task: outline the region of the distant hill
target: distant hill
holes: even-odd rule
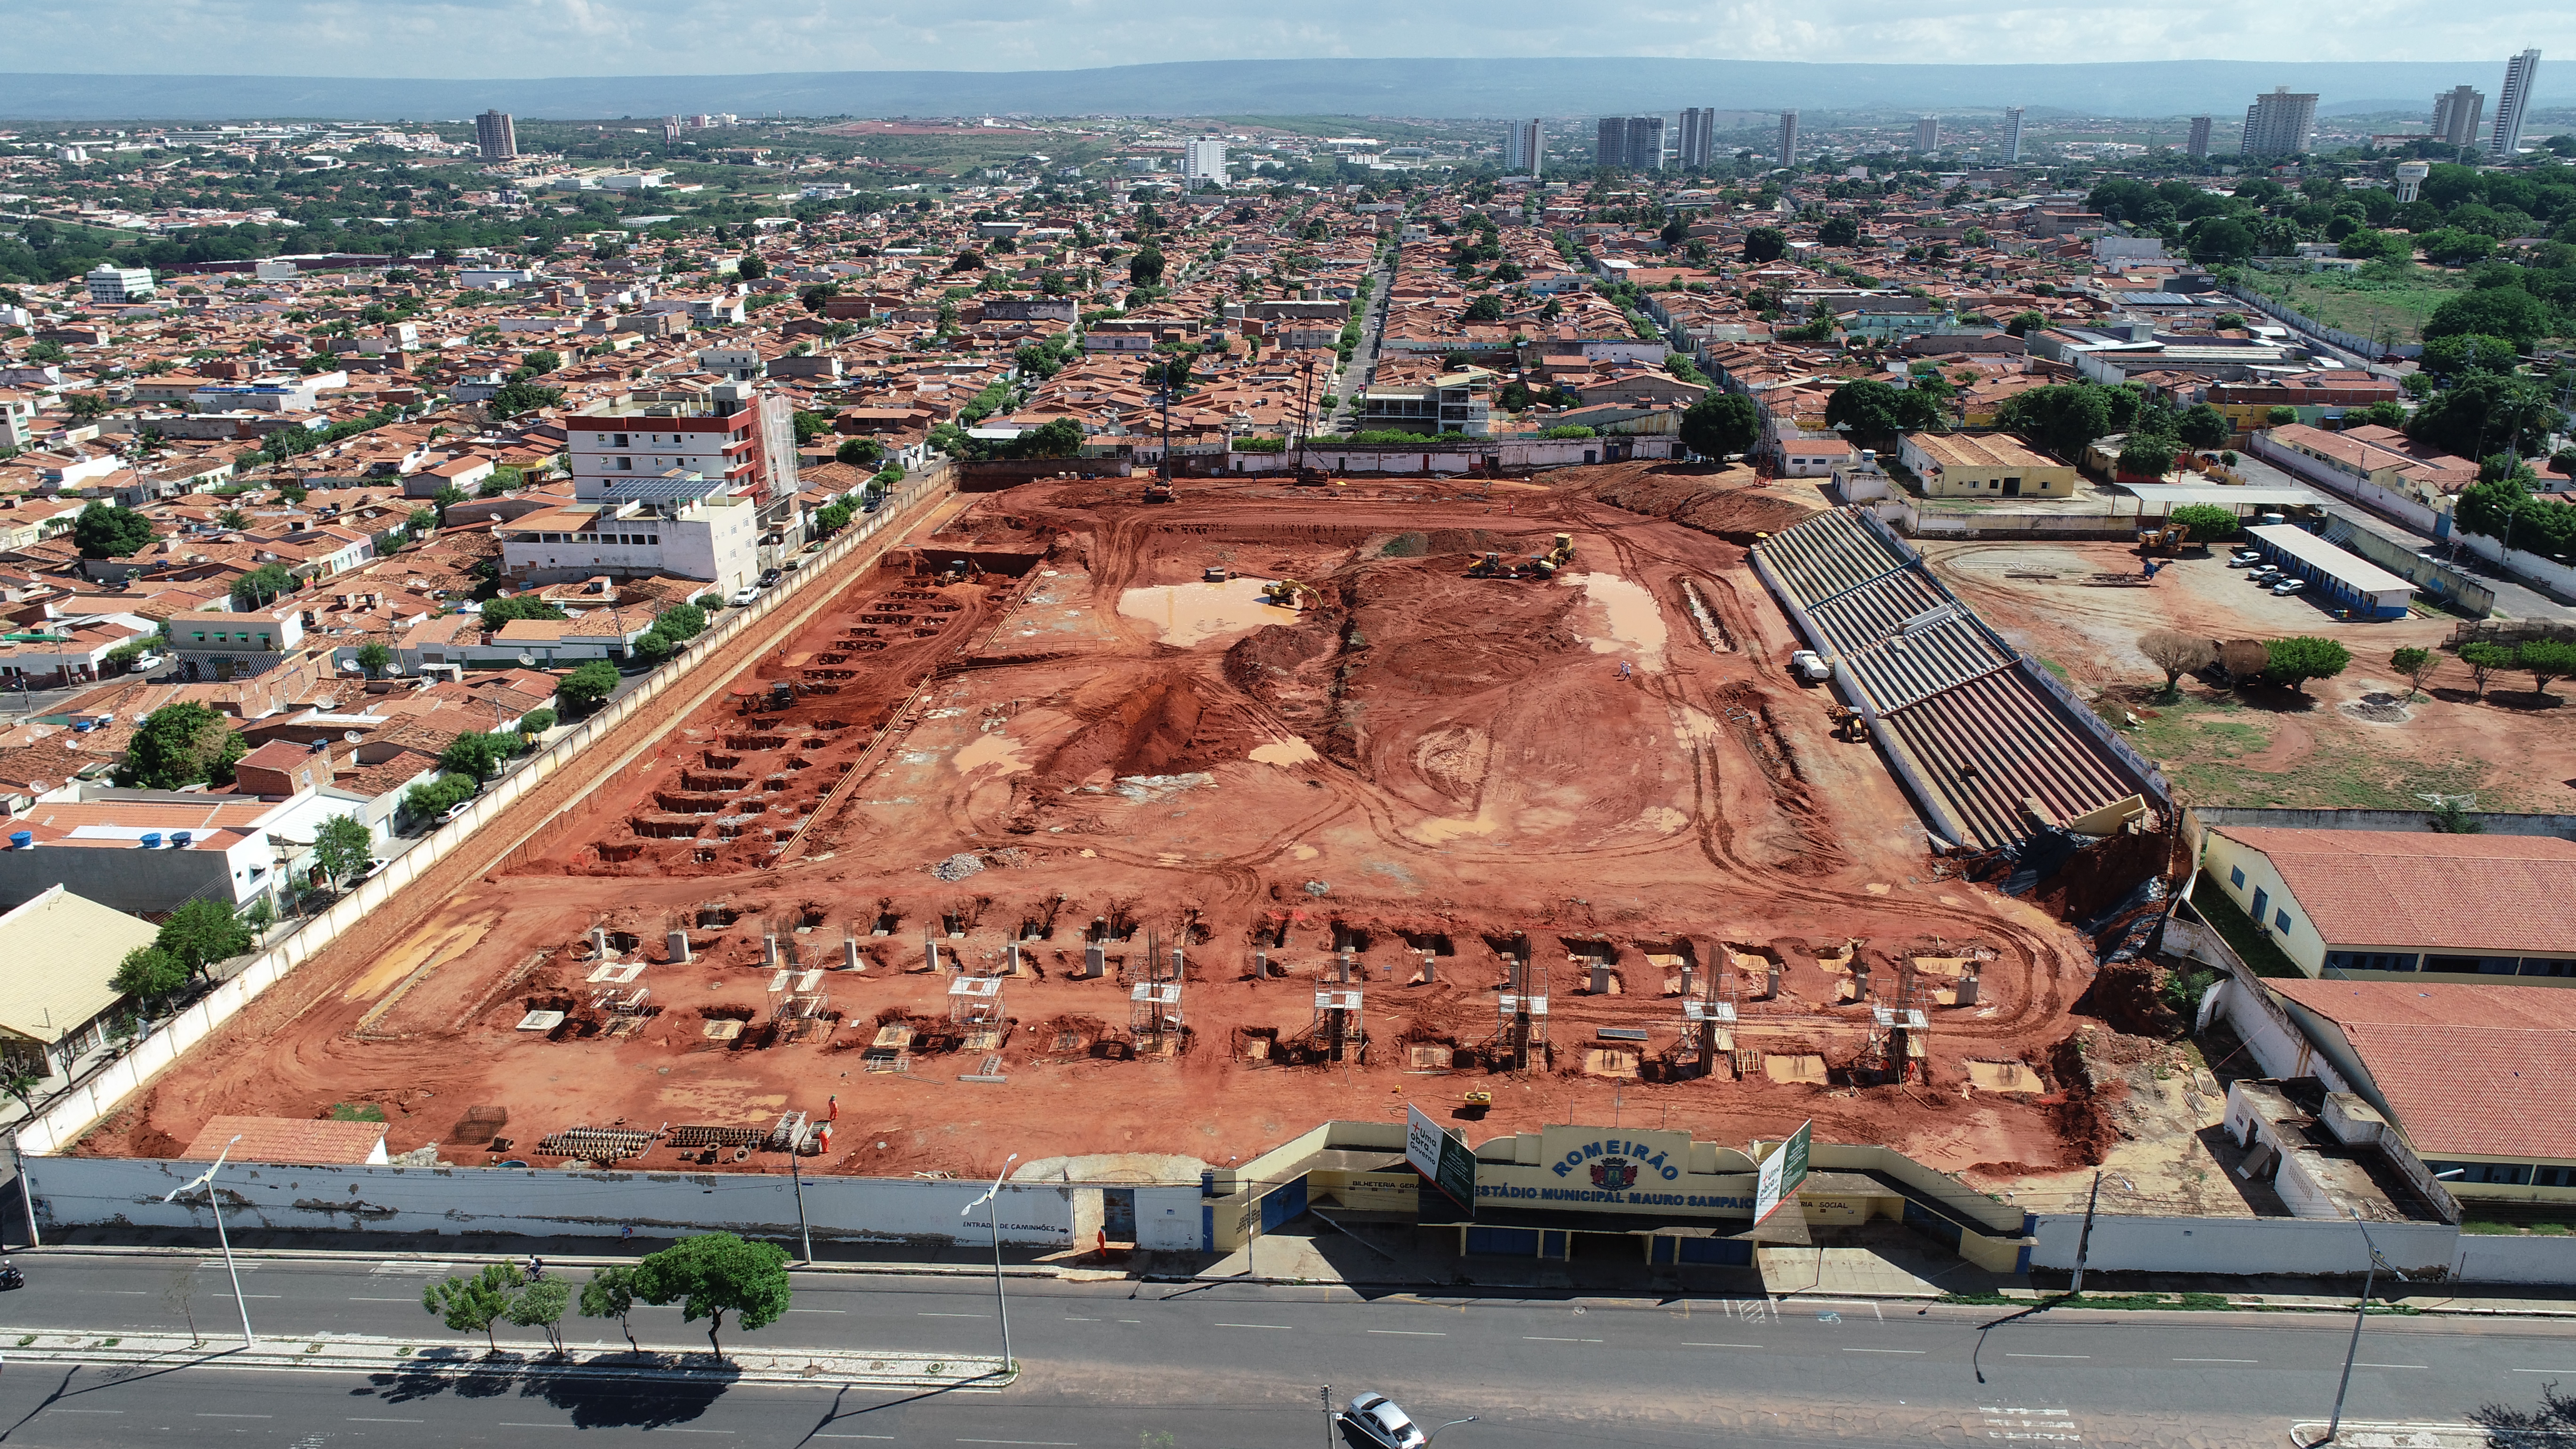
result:
[[[2290,62],[2170,61],[2061,65],[1873,65],[1628,58],[1203,61],[1057,71],[991,72],[926,71],[527,79],[480,81],[237,76],[0,74],[0,117],[22,120],[460,119],[490,106],[533,118],[595,118],[717,111],[803,115],[1378,115],[1454,118],[1652,113],[1696,104],[1728,109],[1989,109],[2011,105],[2100,116],[2239,115],[2256,93],[2279,85],[2319,93],[2325,106],[2390,97],[2423,97],[2464,82],[2494,94],[2505,64],[2501,56],[2452,62]],[[2576,100],[2576,72],[2543,66],[2539,104]]]

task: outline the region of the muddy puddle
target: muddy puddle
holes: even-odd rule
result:
[[[1661,672],[1668,631],[1654,596],[1642,585],[1608,574],[1567,575],[1566,582],[1584,589],[1588,602],[1600,610],[1600,620],[1607,628],[1601,635],[1586,634],[1586,641],[1596,654],[1632,654],[1637,667],[1648,672]]]
[[[1130,588],[1120,595],[1118,613],[1152,625],[1158,632],[1158,642],[1186,649],[1232,637],[1268,624],[1294,624],[1299,611],[1267,602],[1261,593],[1267,581],[1254,578],[1235,578],[1222,583],[1198,582]]]

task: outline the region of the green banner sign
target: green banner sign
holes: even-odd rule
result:
[[[1812,1120],[1805,1123],[1761,1161],[1758,1174],[1755,1219],[1757,1225],[1766,1220],[1787,1200],[1797,1192],[1809,1170]]]

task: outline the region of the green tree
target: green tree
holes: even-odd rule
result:
[[[2307,680],[2335,677],[2349,666],[2350,652],[2340,641],[2314,636],[2294,636],[2266,642],[2268,661],[2266,673],[2270,679],[2299,692]]]
[[[2026,337],[2032,332],[2046,329],[2050,322],[2045,315],[2035,310],[2025,310],[2013,316],[2006,324],[2004,329],[2007,334],[2018,337]]]
[[[2576,673],[2576,642],[2547,638],[2534,638],[2521,642],[2515,650],[2515,667],[2532,674],[2535,693],[2547,697],[2549,684],[2556,679]]]
[[[223,528],[231,530],[241,530],[248,527],[250,520],[246,512],[238,508],[227,508],[218,513],[216,521]]]
[[[359,647],[355,654],[355,659],[368,679],[379,678],[394,661],[393,650],[382,641],[371,641]]]
[[[803,409],[796,409],[790,417],[795,440],[799,447],[833,431],[832,416]]]
[[[570,616],[559,606],[535,596],[509,596],[483,601],[481,612],[482,621],[490,627],[520,619],[549,620],[564,620]]]
[[[489,732],[469,732],[456,736],[441,752],[438,762],[442,770],[468,776],[478,782],[488,780],[515,750],[515,737]]]
[[[2465,266],[2493,255],[2497,245],[2492,237],[2456,228],[2447,227],[2422,235],[2416,242],[2428,260],[2443,266]]]
[[[522,367],[531,374],[542,375],[556,371],[563,366],[563,358],[559,352],[549,349],[539,349],[523,354]]]
[[[113,503],[92,502],[76,517],[73,530],[74,541],[82,557],[92,559],[129,557],[150,545],[154,536],[150,520],[139,512]]]
[[[2515,344],[2504,338],[2474,333],[2459,333],[2430,339],[2424,345],[2420,364],[2422,370],[2448,379],[2474,372],[2511,373],[2519,364],[2519,353]]]
[[[1131,287],[1148,288],[1160,286],[1165,270],[1165,256],[1159,248],[1149,244],[1130,257],[1128,272]]]
[[[2061,459],[2078,460],[2093,440],[2111,431],[2111,414],[2106,389],[2078,383],[2053,385],[2025,391],[2006,400],[1997,410],[1998,426],[2020,433]]]
[[[2423,690],[2424,681],[2437,667],[2438,657],[2432,649],[2411,646],[2397,649],[2391,654],[2390,667],[2410,679],[2410,699],[2420,696]]]
[[[2517,653],[2512,647],[2488,641],[2478,641],[2462,644],[2457,653],[2472,674],[2474,695],[2482,700],[2487,690],[2490,676],[2497,671],[2514,667]]]
[[[561,1356],[565,1350],[560,1324],[571,1303],[572,1289],[568,1282],[558,1277],[530,1282],[516,1292],[504,1313],[506,1320],[516,1326],[537,1328],[543,1333],[555,1355]]]
[[[1876,379],[1864,378],[1842,384],[1829,399],[1826,416],[1829,426],[1845,427],[1854,437],[1878,440],[1892,439],[1898,433],[1935,427],[1940,421],[1940,405],[1927,389],[1899,388]]]
[[[1488,292],[1478,296],[1469,303],[1463,314],[1463,321],[1470,323],[1491,323],[1500,321],[1506,313],[1501,299],[1498,295]]]
[[[2172,470],[2176,458],[2175,449],[2167,440],[2156,434],[2133,431],[2126,439],[2117,458],[2117,470],[2124,477],[2159,479]]]
[[[424,507],[415,509],[406,516],[405,530],[411,538],[416,540],[427,539],[435,532],[440,522],[440,513],[436,508]]]
[[[157,945],[136,947],[126,955],[112,977],[110,984],[114,991],[134,999],[149,1011],[187,986],[191,974],[189,968],[168,951]]]
[[[489,1348],[497,1354],[494,1325],[508,1313],[526,1282],[515,1265],[505,1262],[489,1263],[472,1276],[452,1276],[425,1285],[421,1301],[425,1310],[441,1319],[447,1327],[458,1332],[485,1331]]]
[[[230,586],[230,597],[236,608],[248,611],[262,608],[293,589],[296,583],[291,573],[280,563],[271,562],[263,564],[235,579]]]
[[[571,670],[558,681],[556,695],[568,711],[581,712],[594,708],[606,700],[619,684],[619,676],[614,666],[606,661],[589,661]]]
[[[1748,229],[1742,242],[1742,256],[1747,263],[1764,264],[1777,260],[1785,254],[1787,246],[1787,235],[1777,227],[1761,226]]]
[[[871,437],[851,437],[841,442],[835,452],[835,460],[856,468],[873,468],[884,455],[883,445]]]
[[[2203,219],[2192,227],[2187,242],[2189,253],[2194,260],[2206,263],[2229,263],[2241,261],[2255,253],[2257,243],[2254,233],[2242,222],[2231,216],[2214,216]]]
[[[2178,439],[2192,448],[2204,450],[2220,448],[2226,444],[2232,432],[2228,419],[2212,405],[2204,402],[2195,404],[2181,413],[2176,421]]]
[[[2428,342],[2448,336],[2476,334],[2504,339],[2518,348],[2526,348],[2556,329],[2557,321],[2548,305],[2522,288],[2509,286],[2482,288],[2454,295],[2439,306],[2421,330]]]
[[[658,665],[668,659],[676,648],[674,641],[667,635],[655,630],[650,630],[637,637],[631,647],[634,656],[647,664]]]
[[[564,396],[564,389],[545,386],[524,378],[513,378],[502,385],[486,405],[496,418],[510,419],[561,403]]]
[[[1740,394],[1712,390],[1690,405],[1684,412],[1679,425],[1681,441],[1695,454],[1718,459],[1749,452],[1760,439],[1759,412],[1750,398]]]
[[[114,773],[117,784],[130,788],[170,790],[194,784],[230,782],[233,764],[248,748],[226,716],[203,704],[185,701],[161,707],[148,716],[129,742],[126,757]]]
[[[816,511],[813,522],[818,532],[827,536],[836,533],[846,527],[856,512],[855,504],[844,498]]]
[[[737,259],[736,276],[745,281],[756,281],[768,276],[768,266],[764,258],[755,251],[747,250]]]
[[[359,873],[372,863],[374,838],[368,826],[354,814],[342,814],[327,818],[316,829],[314,853],[315,864],[335,886]]]
[[[1057,458],[1077,455],[1087,438],[1079,420],[1060,416],[1014,439],[1010,452],[1013,456],[1031,458]],[[1186,377],[1186,361],[1181,364]]]
[[[527,712],[518,723],[517,732],[525,739],[532,741],[554,727],[558,721],[558,714],[553,708],[540,706]]]
[[[708,622],[705,612],[694,605],[685,603],[669,606],[656,615],[654,629],[677,641],[685,641],[696,637],[706,629]]]
[[[637,1296],[655,1305],[681,1303],[685,1322],[707,1319],[711,1350],[721,1360],[720,1332],[726,1312],[735,1313],[738,1327],[751,1332],[776,1321],[788,1308],[791,1297],[786,1252],[774,1244],[747,1241],[731,1233],[713,1233],[684,1238],[671,1247],[643,1258],[637,1266]]]
[[[2189,526],[2191,538],[2196,542],[2207,543],[2224,541],[2235,537],[2240,529],[2240,520],[2234,508],[2219,504],[2188,504],[2171,509],[2168,523]]]
[[[198,898],[183,903],[159,926],[154,943],[193,973],[207,974],[215,963],[246,952],[252,944],[252,932],[226,905],[210,899]]]
[[[579,1298],[579,1313],[586,1318],[615,1319],[629,1341],[631,1352],[640,1357],[641,1351],[632,1331],[630,1314],[639,1299],[639,1269],[633,1266],[613,1265],[596,1270],[583,1286]]]
[[[1862,234],[1858,219],[1848,213],[1839,213],[1826,219],[1820,226],[1817,235],[1820,244],[1829,247],[1845,248],[1857,245]]]

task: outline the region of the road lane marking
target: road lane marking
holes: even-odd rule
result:
[[[889,1441],[896,1437],[891,1435],[817,1433],[811,1437],[830,1439],[870,1440]]]
[[[499,1421],[496,1426],[501,1427],[511,1427],[557,1429],[568,1429],[576,1427],[568,1424],[554,1423],[538,1423],[507,1421]]]
[[[106,1409],[68,1408],[55,1408],[47,1411],[53,1413],[122,1415],[125,1411]]]
[[[223,1413],[200,1412],[193,1415],[195,1417],[226,1418],[245,1419],[273,1419],[275,1415],[265,1414]]]
[[[1847,1347],[1840,1350],[1844,1352],[1905,1355],[1919,1355],[1928,1352],[1923,1350],[1913,1350],[1870,1348],[1855,1348]]]
[[[2357,1362],[2356,1367],[2384,1369],[2426,1369],[2428,1365]]]
[[[1103,1321],[1097,1318],[1067,1315],[1064,1321],[1077,1321],[1092,1322]]]
[[[354,1296],[348,1301],[390,1303],[415,1303],[420,1301],[416,1298],[372,1297]]]
[[[786,1311],[795,1313],[845,1315],[849,1310],[836,1310],[809,1308],[791,1308]],[[925,1315],[929,1316],[943,1316],[941,1315]],[[979,1315],[964,1315],[968,1316],[981,1316]]]
[[[1400,1336],[1447,1336],[1445,1331],[1417,1331],[1372,1329],[1365,1332],[1372,1334]]]
[[[2552,1368],[2517,1368],[2510,1371],[2517,1373],[2576,1374],[2576,1369]]]
[[[1273,1325],[1227,1322],[1219,1322],[1211,1326],[1245,1329],[1258,1329],[1288,1331],[1293,1331],[1293,1325]],[[990,1442],[1011,1442],[1009,1441],[986,1441]]]
[[[107,1290],[92,1289],[83,1291],[108,1295],[125,1296],[144,1296],[147,1290]]]
[[[710,1429],[667,1426],[648,1426],[643,1432],[660,1432],[731,1435],[739,1432],[727,1429]]]
[[[1524,1341],[1541,1341],[1571,1343],[1600,1343],[1605,1340],[1594,1338],[1580,1338],[1537,1336],[1523,1335]]]
[[[2030,1353],[2006,1353],[2006,1358],[2053,1359],[2089,1359],[2091,1355]]]
[[[421,1419],[391,1418],[350,1417],[344,1421],[351,1422],[401,1423],[417,1424],[426,1422]]]
[[[1759,1349],[1764,1345],[1744,1343],[1698,1342],[1686,1341],[1680,1346],[1719,1347],[1726,1348]]]
[[[934,1312],[920,1312],[916,1316],[981,1319],[991,1316],[978,1313]]]
[[[1080,1441],[1027,1441],[969,1438],[959,1438],[956,1442],[974,1444],[1016,1446],[1038,1446],[1038,1449],[1076,1449]]]
[[[2179,1362],[2230,1364],[2258,1364],[2260,1360],[2227,1358],[2217,1358],[2175,1357],[2170,1361]]]

